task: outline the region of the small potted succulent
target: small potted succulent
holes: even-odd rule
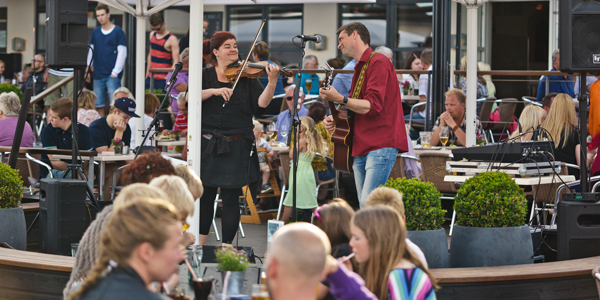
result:
[[[171,134],[177,142],[178,140],[179,142],[181,135],[181,130],[177,129],[179,128],[173,128],[175,129],[171,130]]]
[[[26,226],[24,212],[20,202],[22,198],[22,192],[23,182],[17,170],[11,168],[8,164],[0,163],[0,243],[6,243],[12,247],[19,250],[26,250],[27,242]]]
[[[217,264],[217,268],[222,272],[222,278],[224,283],[227,271],[231,272],[228,283],[227,294],[230,295],[238,295],[242,293],[243,284],[246,270],[249,266],[248,255],[244,250],[238,250],[228,245],[224,245],[219,249],[215,250]]]
[[[443,228],[445,211],[441,206],[441,194],[431,182],[424,182],[416,178],[409,179],[403,178],[389,179],[385,186],[398,190],[403,196],[406,218],[405,222],[410,240],[420,247],[427,259],[427,262],[430,268],[444,268],[449,266],[448,244],[445,230]]]
[[[450,252],[450,267],[475,267],[508,265],[533,263],[533,245],[528,225],[526,224],[527,205],[524,190],[516,184],[508,174],[498,171],[481,173],[465,181],[458,191],[455,200],[456,222],[452,238]]]
[[[123,153],[123,146],[124,144],[122,139],[118,138],[112,140],[111,145],[113,146],[114,154],[117,155],[122,155]]]

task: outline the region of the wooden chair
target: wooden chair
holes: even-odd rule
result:
[[[496,98],[494,97],[489,97],[484,99],[482,105],[479,115],[479,118],[481,122],[485,130],[487,128],[486,127],[489,123],[490,116],[493,106],[495,103]]]
[[[319,191],[333,191],[334,195],[334,198],[339,198],[339,171],[335,170],[334,169],[335,175],[333,178],[327,180],[321,181],[318,175],[318,171],[315,171],[315,178],[317,185],[316,190],[317,196],[318,198]],[[329,163],[333,161],[333,159],[329,157],[325,157]],[[325,187],[331,184],[334,186],[330,187]],[[316,155],[322,156],[321,154],[317,153]]]
[[[398,154],[394,165],[391,170],[389,177],[389,179],[406,178],[404,164],[401,154]]]
[[[442,195],[441,200],[450,200],[454,201],[457,191],[455,183],[451,182],[445,182],[444,177],[449,174],[446,171],[446,161],[450,161],[451,159],[449,155],[445,153],[431,151],[431,152],[422,152],[419,157],[421,161],[422,172],[421,176],[421,180],[433,183],[436,188]],[[453,230],[454,222],[455,224],[456,213],[454,209],[453,210],[449,234],[451,237]]]
[[[241,223],[261,224],[261,220],[266,220],[273,219],[275,215],[274,211],[257,211],[253,198],[247,187],[243,188],[244,193],[243,198],[245,198],[247,207],[250,212],[250,215],[241,215]],[[267,153],[266,162],[271,170],[269,180],[270,183],[273,188],[273,192],[264,194],[260,193],[257,196],[258,199],[275,197],[279,197],[282,194],[276,179],[276,170],[274,170],[271,164],[269,159],[268,154],[265,148],[260,147],[256,149],[259,152],[263,152]]]

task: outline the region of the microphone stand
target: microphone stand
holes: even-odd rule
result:
[[[145,129],[146,133],[140,145],[137,149],[136,154],[134,160],[137,158],[141,151],[140,151],[144,145],[150,134],[152,128],[155,127],[155,134],[158,130],[160,110],[170,97],[170,93],[172,89],[177,78],[177,75],[181,69],[181,67],[178,68],[178,63],[175,68],[168,83],[167,82],[168,88],[166,94],[163,98],[159,107],[159,113],[155,113],[154,117],[146,130]],[[143,114],[141,117],[143,118]]]
[[[298,149],[298,139],[299,141],[298,129],[301,124],[300,118],[296,119],[296,116],[298,112],[298,103],[300,87],[300,80],[301,75],[300,70],[302,70],[304,54],[304,49],[306,45],[306,41],[302,39],[301,49],[303,49],[300,61],[297,75],[295,79],[295,87],[293,97],[293,106],[292,111],[293,113],[290,119],[290,124],[288,128],[293,131],[293,139],[291,134],[288,135],[288,145],[293,144],[292,152],[293,150],[292,171],[293,176],[292,185],[293,183],[292,192],[292,209],[291,222],[297,222],[297,199],[296,195],[297,187],[297,178],[298,156],[299,158]]]

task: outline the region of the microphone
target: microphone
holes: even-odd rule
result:
[[[177,75],[181,70],[183,66],[183,64],[180,60],[180,62],[176,63],[174,67],[174,69],[172,73],[170,79],[169,77],[168,83],[170,84],[176,80],[176,77]]]
[[[319,35],[298,35],[295,37],[300,38],[306,41],[312,41],[316,43],[320,43],[322,41],[322,37]]]

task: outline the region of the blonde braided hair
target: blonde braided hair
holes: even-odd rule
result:
[[[116,262],[119,267],[128,267],[128,261],[131,255],[139,245],[148,242],[154,249],[161,249],[169,238],[168,227],[180,221],[179,213],[173,204],[161,199],[146,198],[135,201],[113,211],[102,231],[101,236],[100,253],[92,270],[80,288],[70,295],[69,300],[74,300],[96,285],[104,277],[108,274],[107,268],[112,261]]]

